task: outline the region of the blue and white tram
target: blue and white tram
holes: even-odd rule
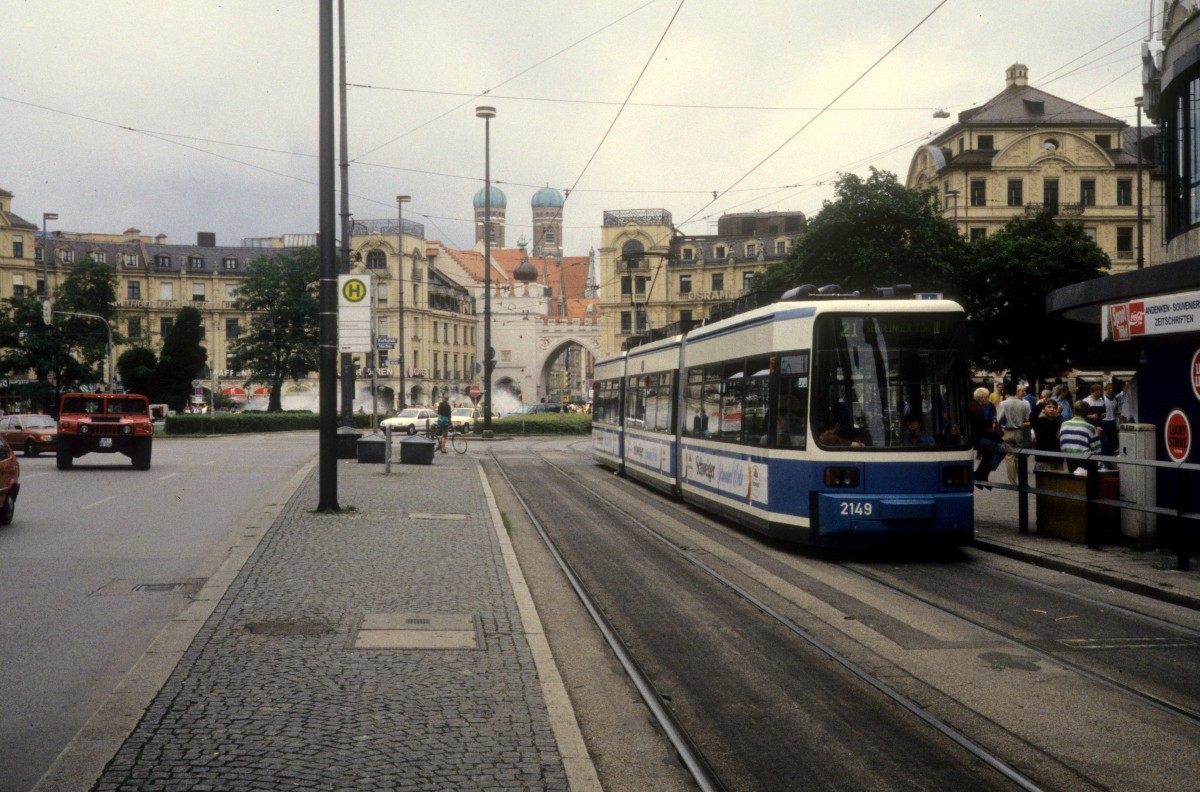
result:
[[[849,299],[780,302],[631,350],[596,365],[597,388],[617,392],[619,423],[594,421],[594,433],[616,434],[617,460],[594,453],[596,460],[772,536],[822,546],[864,546],[893,537],[961,545],[973,536],[973,503],[967,409],[968,401],[963,310],[946,300]]]

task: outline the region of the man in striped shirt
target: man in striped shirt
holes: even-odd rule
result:
[[[1094,426],[1083,417],[1090,406],[1085,401],[1081,400],[1074,405],[1074,413],[1073,417],[1063,422],[1059,429],[1059,444],[1062,452],[1075,454],[1098,453],[1101,448],[1101,432],[1099,428]],[[1068,461],[1067,467],[1070,472],[1075,472],[1082,464]]]

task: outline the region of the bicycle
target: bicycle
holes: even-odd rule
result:
[[[467,448],[467,439],[465,434],[451,424],[447,438],[447,444],[451,446],[456,453],[462,454],[466,452]],[[428,439],[438,442],[440,435],[437,424],[429,424],[423,433]]]

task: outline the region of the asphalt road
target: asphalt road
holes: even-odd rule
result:
[[[123,455],[88,455],[77,460],[73,471],[57,471],[53,455],[20,459],[22,488],[13,525],[0,529],[0,766],[0,792],[16,792],[29,789],[143,653],[160,629],[188,605],[188,596],[220,565],[245,516],[261,508],[271,492],[317,453],[316,432],[216,438],[156,438],[150,471],[136,471]]]

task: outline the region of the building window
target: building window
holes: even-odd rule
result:
[[[127,332],[130,337],[136,338],[141,335],[141,317],[135,317],[130,317],[127,322]]]
[[[237,284],[226,283],[225,286],[225,300],[231,302],[237,299]]]
[[[224,257],[222,261],[222,268],[228,271],[237,270],[238,266],[238,259],[235,257]]]
[[[747,257],[753,257],[757,256],[758,249],[756,243],[747,243],[745,248]]]
[[[681,274],[679,280],[679,294],[690,294],[692,290],[692,275],[688,274]]]
[[[1093,242],[1096,242],[1096,227],[1085,227],[1083,230],[1084,236]]]
[[[435,321],[432,324],[433,341],[438,343],[438,325]]]
[[[239,319],[235,317],[236,318],[227,318],[225,321],[225,334],[227,339],[234,340],[239,337],[240,333]]]
[[[17,298],[25,296],[26,288],[24,284],[23,275],[21,274],[13,274],[13,297]]]
[[[978,149],[980,150],[989,151],[994,150],[994,135],[979,135],[977,139],[978,143]]]
[[[43,248],[39,246],[35,246],[35,252],[34,259],[39,262],[43,260]]]
[[[1007,205],[1010,207],[1017,207],[1022,206],[1024,202],[1023,195],[1023,180],[1019,179],[1009,179],[1007,183]]]
[[[742,291],[750,291],[752,288],[752,284],[755,273],[751,271],[742,272]]]
[[[1118,259],[1133,259],[1133,227],[1118,227],[1116,230],[1116,250]]]
[[[64,263],[70,264],[74,263],[75,258],[73,249],[62,249],[62,259]]]
[[[629,269],[636,269],[644,266],[644,258],[643,256],[645,249],[641,242],[635,240],[631,240],[623,243],[621,257],[625,265]]]
[[[640,333],[646,332],[648,325],[646,309],[644,305],[638,305],[635,310],[635,332]]]
[[[193,283],[192,288],[192,302],[201,302],[205,301],[205,285],[202,283]]]
[[[972,227],[969,231],[970,242],[975,242],[983,239],[986,237],[987,229],[983,227]]]
[[[632,314],[628,311],[622,311],[620,315],[620,333],[627,335],[631,333],[632,325]]]
[[[173,324],[173,317],[160,317],[160,335],[167,336],[171,331]]]
[[[141,300],[141,294],[140,281],[129,281],[127,285],[127,299],[132,300]]]
[[[719,259],[725,259],[727,254],[726,247],[722,245],[717,245],[714,250],[714,258]]]
[[[713,273],[711,277],[712,291],[716,292],[720,292],[724,290],[724,278],[723,273]]]
[[[160,283],[159,294],[159,300],[164,301],[171,301],[174,299],[173,294],[173,282],[165,282]]]
[[[171,263],[169,254],[158,254],[154,256],[155,266],[159,268],[169,268]]]
[[[545,243],[550,244],[555,244],[555,235],[553,226],[547,226],[544,230],[543,238]],[[456,370],[457,368],[457,362],[456,364]]]
[[[139,263],[137,253],[128,253],[124,255],[124,265],[127,267],[137,267]]]
[[[692,310],[681,310],[679,314],[679,323],[688,323],[692,321]]]
[[[694,248],[688,247],[682,249],[682,260],[686,261],[690,261],[694,260],[695,253]]]
[[[1133,188],[1131,179],[1117,179],[1117,206],[1133,206]]]
[[[387,264],[386,260],[386,256],[384,252],[380,250],[371,250],[367,256],[367,267],[370,269],[386,269]]]
[[[1095,136],[1096,145],[1104,149],[1111,149],[1111,135],[1105,134],[1099,134]]]
[[[1081,179],[1080,186],[1080,203],[1084,206],[1095,206],[1096,200],[1096,184],[1095,179]]]
[[[982,179],[972,179],[970,182],[970,206],[975,207],[982,207],[986,206],[986,180]]]
[[[775,246],[775,252],[778,254],[785,254],[787,251],[787,242],[784,240],[777,240]]]
[[[1057,215],[1059,210],[1059,183],[1057,178],[1048,178],[1044,180],[1043,191],[1043,203],[1045,207],[1050,210],[1052,214]]]
[[[643,276],[636,276],[634,284],[635,290],[635,294],[644,296],[646,292],[647,277]]]
[[[24,254],[24,243],[22,238],[14,238],[12,245],[13,252],[12,254],[13,258],[23,258]]]
[[[95,262],[100,263],[107,263],[106,253],[102,251],[94,251],[91,256]]]
[[[204,260],[202,256],[195,255],[193,256],[189,256],[187,260],[189,269],[198,270],[203,268],[204,264]]]
[[[632,280],[631,276],[626,275],[621,277],[621,296],[630,296],[632,293]]]

